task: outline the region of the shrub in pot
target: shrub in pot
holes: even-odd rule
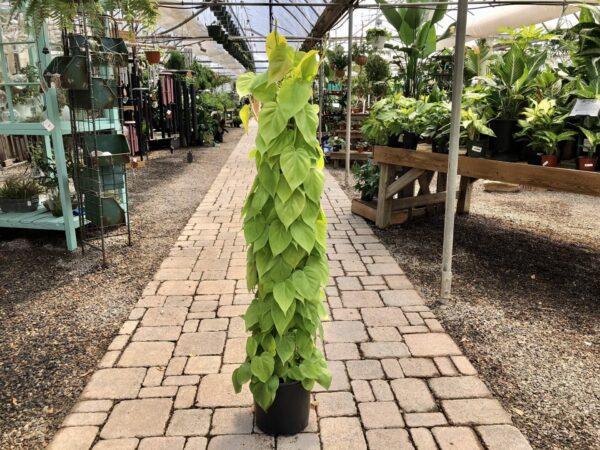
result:
[[[0,189],[0,208],[4,213],[17,212],[19,213],[36,211],[39,204],[39,195],[42,191],[41,187],[36,181],[29,179],[22,179],[16,176],[8,177]]]
[[[584,145],[585,155],[578,157],[578,166],[579,170],[594,171],[598,160],[596,154],[596,149],[600,143],[600,131],[594,131],[581,127],[580,128],[588,142]]]
[[[495,136],[493,131],[487,126],[488,122],[484,115],[480,114],[471,108],[461,111],[461,125],[465,130],[467,137],[467,155],[471,157],[485,157],[487,153],[489,145],[488,140],[482,139],[480,135],[491,136]]]
[[[376,164],[375,165],[370,157],[364,164],[354,163],[352,167],[352,171],[355,181],[354,189],[360,193],[361,200],[370,201],[377,195],[379,186],[379,168]]]
[[[256,423],[260,429],[269,434],[295,434],[307,426],[310,403],[310,392],[316,382],[328,389],[332,378],[323,355],[316,346],[316,334],[322,330],[321,321],[326,315],[323,289],[329,280],[326,252],[326,218],[320,206],[320,197],[324,188],[323,156],[316,138],[318,123],[318,105],[308,103],[312,95],[312,84],[318,70],[317,51],[299,52],[287,45],[286,39],[274,32],[267,37],[266,50],[269,65],[267,71],[259,75],[248,73],[239,76],[237,90],[240,97],[251,96],[254,101],[242,107],[240,115],[246,129],[251,115],[258,116],[258,131],[255,150],[250,154],[256,161],[257,174],[243,208],[244,232],[247,245],[247,286],[255,295],[244,316],[245,326],[251,335],[246,342],[246,361],[233,371],[232,380],[236,393],[248,382],[255,401]],[[257,111],[259,101],[263,106]]]

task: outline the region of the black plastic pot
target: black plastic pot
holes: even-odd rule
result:
[[[449,152],[449,142],[445,142],[441,143],[434,141],[432,143],[432,153],[448,154]]]
[[[494,132],[497,137],[489,137],[489,154],[491,159],[505,161],[519,161],[520,157],[520,147],[513,136],[517,131],[518,123],[516,119],[495,119],[490,122],[490,127]]]
[[[395,134],[391,134],[388,136],[388,140],[387,145],[390,147],[399,148],[403,147],[403,145],[400,141],[400,135]]]
[[[256,425],[265,433],[271,435],[291,435],[296,434],[305,429],[308,424],[309,413],[310,409],[310,393],[304,389],[300,382],[293,382],[289,383],[280,383],[274,402],[266,412],[255,402],[255,407]]]
[[[530,150],[530,149],[526,151],[526,160],[528,164],[533,165],[541,165],[541,158],[543,154],[545,153],[532,150]]]
[[[470,139],[467,143],[467,156],[477,158],[483,158],[487,155],[489,147],[489,142],[486,140],[470,141]]]
[[[404,133],[403,138],[403,148],[408,149],[416,149],[417,147],[419,135],[412,133]]]
[[[27,199],[16,199],[0,198],[0,210],[5,213],[9,213],[13,212],[17,213],[32,212],[37,210],[39,203],[39,199],[38,195],[34,195]]]

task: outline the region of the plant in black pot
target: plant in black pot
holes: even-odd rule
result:
[[[594,131],[581,127],[580,128],[584,135],[587,142],[584,142],[583,149],[583,155],[578,156],[578,166],[579,170],[594,171],[598,160],[596,150],[600,144],[600,130],[594,130]]]
[[[39,204],[39,195],[42,191],[41,187],[35,180],[29,179],[23,179],[16,176],[13,176],[6,179],[4,183],[0,188],[0,209],[5,213],[9,213],[14,212],[19,213],[36,211]]]
[[[527,55],[518,45],[513,45],[510,50],[496,60],[491,66],[491,72],[489,77],[480,77],[476,79],[487,86],[487,97],[485,101],[494,115],[488,126],[495,134],[489,139],[490,155],[493,159],[509,161],[518,161],[520,157],[520,150],[513,137],[518,130],[517,125],[519,115],[528,102],[528,98],[533,95],[536,89],[535,79],[546,59],[546,53],[537,51]]]
[[[425,130],[422,135],[423,137],[431,139],[432,147],[432,152],[437,153],[442,153],[447,154],[448,152],[451,109],[451,105],[447,102],[438,102],[432,103],[428,109],[426,117],[427,120]]]
[[[326,219],[319,202],[324,188],[323,155],[316,138],[318,123],[318,106],[308,102],[312,96],[312,84],[318,72],[317,51],[301,53],[288,46],[285,38],[274,32],[267,37],[266,51],[269,62],[268,71],[261,74],[247,73],[239,76],[236,87],[240,97],[251,96],[254,101],[241,107],[240,116],[246,130],[251,115],[258,116],[258,131],[255,150],[250,154],[256,161],[257,174],[242,211],[247,249],[247,288],[256,295],[244,315],[245,327],[251,334],[246,343],[246,361],[231,374],[235,392],[240,392],[243,384],[249,383],[255,402],[256,424],[263,432],[274,435],[285,435],[298,433],[307,426],[310,406],[310,392],[316,382],[328,389],[332,378],[324,357],[317,346],[316,337],[326,312],[323,302],[323,289],[329,280],[326,252]],[[262,102],[260,111],[254,106]]]
[[[352,171],[355,181],[354,189],[360,193],[361,200],[366,201],[372,201],[378,192],[379,184],[379,167],[376,165],[370,157],[364,164],[354,163],[352,167]]]
[[[540,102],[532,100],[532,106],[525,108],[522,114],[524,118],[519,121],[519,125],[522,129],[514,136],[524,138],[527,146],[532,150],[533,154],[530,158],[529,163],[538,164],[549,167],[555,167],[558,163],[559,152],[558,143],[571,140],[577,133],[571,130],[565,131],[565,124],[568,114],[561,114],[556,105],[556,100],[552,99],[542,99]]]
[[[481,113],[472,108],[469,108],[461,111],[461,125],[465,130],[467,138],[467,156],[481,158],[486,156],[488,149],[489,141],[481,136],[495,136],[494,132],[488,127],[489,120]]]

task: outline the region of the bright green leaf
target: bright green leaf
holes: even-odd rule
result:
[[[251,112],[251,110],[250,105],[246,104],[240,109],[240,111],[239,115],[246,133],[248,132],[248,128]]]
[[[293,268],[297,267],[301,261],[307,254],[302,248],[294,244],[290,244],[283,253],[282,256],[285,262]]]
[[[248,244],[255,242],[263,233],[266,225],[265,220],[261,213],[257,215],[244,221],[244,233],[245,239]]]
[[[291,78],[283,81],[277,97],[281,113],[287,121],[301,111],[312,95],[312,88],[311,83],[305,80],[295,78]]]
[[[282,80],[293,67],[293,50],[286,46],[277,45],[270,53],[268,71],[268,79],[269,83],[274,83]]]
[[[238,77],[236,84],[236,88],[237,92],[240,97],[245,97],[251,93],[251,87],[253,82],[256,77],[256,74],[251,72],[246,72]]]
[[[294,352],[295,346],[293,335],[287,334],[276,339],[277,346],[276,348],[277,354],[283,363],[285,363],[292,358]]]
[[[258,343],[255,337],[253,336],[249,336],[246,342],[246,352],[247,356],[251,358],[255,356],[258,347]]]
[[[295,297],[296,292],[294,284],[291,280],[287,280],[275,284],[273,289],[273,293],[275,300],[281,309],[284,314],[286,314],[293,302]]]
[[[274,369],[274,360],[272,355],[264,351],[260,356],[254,356],[251,360],[251,369],[252,375],[256,376],[259,380],[263,382],[267,382],[273,373]]]
[[[279,46],[283,46],[283,47],[287,46],[287,41],[284,36],[280,35],[277,31],[273,31],[267,36],[266,43],[266,51],[267,57],[270,61],[272,53],[275,48]]]
[[[283,223],[279,219],[270,224],[269,229],[269,245],[274,256],[281,253],[290,245],[292,238],[291,234],[287,230]]]
[[[291,147],[281,154],[281,168],[284,176],[292,190],[296,189],[307,177],[310,166],[310,160],[305,150],[303,149],[291,149]]]
[[[304,249],[308,253],[310,253],[314,246],[316,238],[314,229],[302,221],[296,221],[291,225],[290,230],[294,241]]]
[[[267,145],[275,138],[284,131],[287,125],[287,121],[283,115],[282,115],[276,102],[268,102],[263,105],[259,115],[259,123],[265,124],[265,126],[260,127],[260,133],[262,138]]]
[[[306,195],[313,201],[316,203],[320,203],[320,198],[324,188],[324,177],[323,172],[315,168],[311,168],[306,179],[303,184]]]
[[[318,145],[318,141],[316,137],[318,125],[318,116],[319,106],[312,104],[306,104],[302,110],[301,110],[294,116],[295,122],[306,142],[311,145]]]
[[[286,203],[282,202],[278,197],[275,201],[275,209],[280,220],[287,229],[301,214],[305,205],[305,195],[299,190],[295,190]]]

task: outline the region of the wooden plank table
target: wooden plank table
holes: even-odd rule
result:
[[[328,153],[328,157],[333,163],[333,168],[339,168],[339,163],[341,160],[345,167],[346,152],[343,150],[340,151]],[[360,152],[353,150],[350,153],[350,158],[351,162],[354,161],[366,161],[373,156],[373,152]]]
[[[445,208],[445,183],[449,155],[381,146],[375,146],[374,151],[374,159],[380,167],[380,181],[377,204],[373,206],[376,210],[375,219],[377,227],[384,228],[393,223],[401,223],[414,216],[428,214],[441,214]],[[524,185],[566,192],[596,196],[600,196],[600,173],[561,168],[553,168],[531,165],[524,163],[514,163],[459,156],[458,173],[460,177],[460,185],[457,195],[457,214],[469,214],[472,187],[474,182],[481,179]],[[366,214],[359,213],[365,208],[365,202],[354,202],[352,211],[369,219]],[[431,193],[431,182],[436,172],[438,174],[437,193]],[[403,220],[399,222],[399,211],[404,211]],[[415,193],[415,183],[419,183],[419,190]]]

